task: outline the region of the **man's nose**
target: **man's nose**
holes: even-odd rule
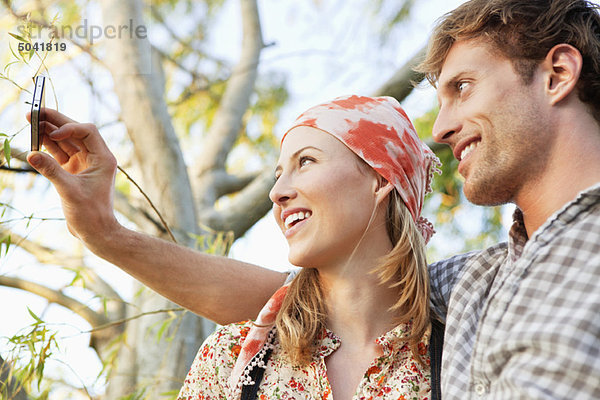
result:
[[[432,133],[433,138],[435,142],[449,144],[450,140],[455,133],[459,132],[461,128],[461,124],[456,114],[447,108],[442,107],[439,112],[433,126]]]

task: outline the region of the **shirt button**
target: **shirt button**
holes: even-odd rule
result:
[[[481,382],[477,382],[474,387],[475,391],[478,396],[482,396],[487,392],[487,388],[485,384]]]

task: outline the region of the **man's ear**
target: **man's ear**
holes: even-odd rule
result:
[[[581,53],[574,47],[568,44],[558,44],[549,50],[543,62],[544,68],[547,72],[545,80],[545,87],[546,93],[550,96],[551,104],[554,105],[561,101],[574,91],[579,79],[583,62]]]
[[[377,182],[377,186],[374,193],[376,198],[376,203],[377,205],[381,203],[388,195],[394,188],[395,187],[384,178],[379,176]]]

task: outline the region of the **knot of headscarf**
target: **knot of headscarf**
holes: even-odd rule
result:
[[[289,131],[298,126],[309,126],[326,132],[337,138],[395,187],[411,214],[418,229],[427,243],[435,231],[432,224],[421,215],[425,194],[431,192],[431,183],[434,172],[441,172],[438,167],[442,164],[427,145],[420,140],[413,125],[397,100],[391,97],[369,97],[353,95],[343,97],[312,107],[299,116],[282,139],[282,143]]]

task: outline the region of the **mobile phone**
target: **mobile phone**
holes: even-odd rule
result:
[[[33,98],[31,105],[31,151],[39,151],[41,142],[40,130],[39,128],[41,108],[45,107],[45,98],[44,94],[45,84],[45,76],[35,76],[35,84]]]

